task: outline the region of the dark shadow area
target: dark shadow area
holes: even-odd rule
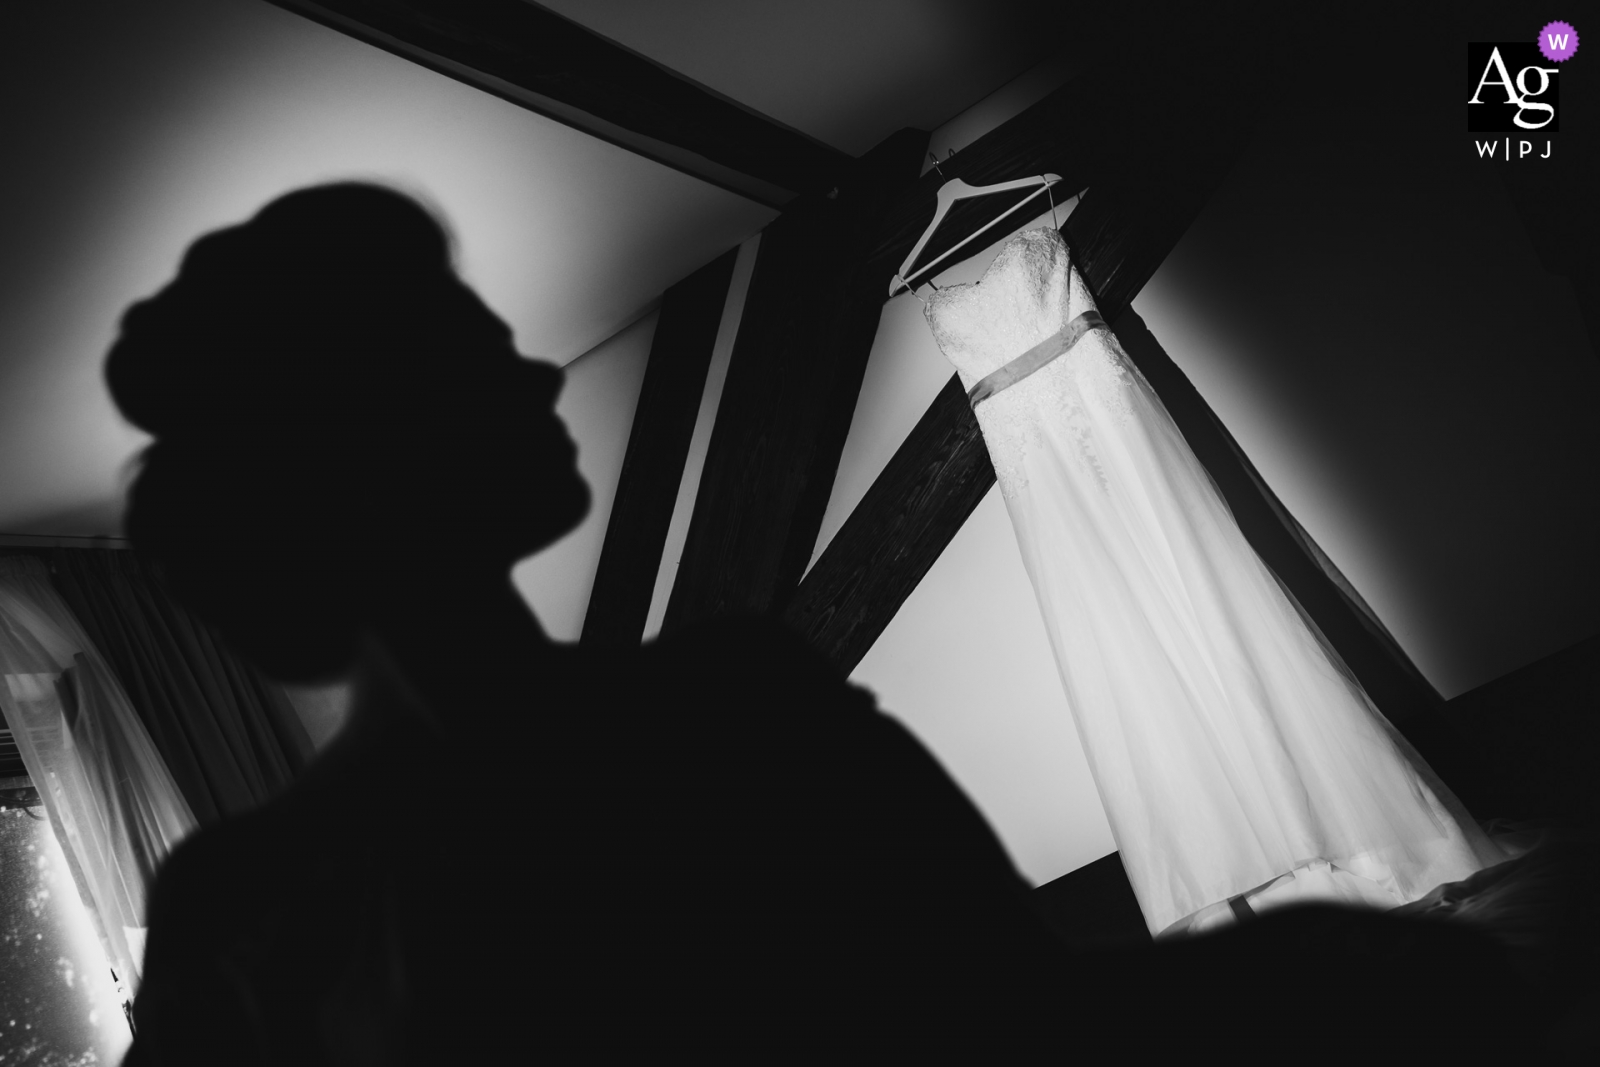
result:
[[[1033,892],[1034,903],[1050,927],[1064,943],[1074,948],[1095,949],[1148,947],[1151,943],[1150,933],[1118,853],[1114,852],[1036,888]]]
[[[1458,794],[1480,818],[1551,820],[1571,825],[1600,826],[1600,676],[1600,639],[1597,635],[1452,699],[1443,710],[1444,723],[1459,739],[1464,763],[1485,769],[1481,778],[1462,777],[1469,792]]]

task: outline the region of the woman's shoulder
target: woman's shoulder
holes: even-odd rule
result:
[[[709,751],[753,754],[740,758],[754,786],[747,799],[768,788],[805,806],[811,816],[833,813],[836,846],[846,848],[848,839],[869,843],[874,855],[973,862],[1004,882],[1016,874],[992,830],[958,784],[915,734],[795,633],[771,619],[734,616],[707,621],[656,642],[647,652],[660,659],[677,692],[700,700],[690,714],[674,717]]]
[[[161,865],[151,890],[147,909],[148,937],[144,971],[160,981],[169,973],[197,973],[229,945],[250,938],[254,927],[282,909],[284,901],[294,899],[292,879],[303,864],[298,855],[306,835],[295,832],[292,806],[282,798],[255,810],[197,830],[179,844]]]
[[[161,864],[151,889],[146,912],[149,933],[142,965],[141,987],[134,1006],[144,1052],[173,1045],[198,1010],[213,1025],[222,1026],[227,1019],[236,1030],[251,1013],[228,980],[230,950],[271,905],[275,895],[273,884],[282,868],[284,836],[277,831],[278,820],[271,811],[262,809],[196,830],[183,840]]]
[[[255,868],[270,864],[273,840],[281,836],[277,831],[281,818],[270,806],[197,829],[178,844],[161,865],[152,891],[150,908],[152,925],[161,917],[193,919],[206,887],[216,885],[221,878],[245,878]]]
[[[370,841],[380,828],[372,816],[383,803],[369,765],[390,754],[383,750],[369,756],[357,738],[349,738],[335,751],[324,752],[299,781],[258,807],[197,830],[182,841],[159,867],[149,900],[150,952],[158,957],[170,946],[177,950],[190,941],[213,950],[219,942],[242,934],[248,916],[269,917],[298,897],[298,884],[310,871],[344,866],[357,859],[350,843]]]
[[[148,933],[141,988],[134,1008],[142,1039],[148,1027],[164,1036],[153,1040],[152,1048],[180,1040],[176,1032],[201,1024],[240,1041],[259,1039],[263,1006],[285,995],[274,977],[296,959],[304,967],[299,981],[309,996],[323,978],[307,960],[335,951],[340,937],[360,926],[370,883],[396,852],[397,817],[383,812],[393,806],[392,791],[380,791],[356,768],[368,760],[352,758],[350,770],[322,766],[261,807],[198,830],[180,843],[161,865],[151,891],[147,911]],[[434,834],[424,834],[412,850],[425,877],[430,867],[420,856]]]

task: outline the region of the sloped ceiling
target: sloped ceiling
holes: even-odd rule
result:
[[[455,225],[462,271],[514,328],[519,348],[528,355],[567,363],[645,314],[667,285],[764,226],[774,212],[257,0],[90,0],[72,5],[7,4],[0,15],[0,106],[8,139],[8,166],[0,174],[0,278],[0,532],[98,536],[117,532],[127,463],[146,439],[119,419],[101,385],[99,367],[122,310],[169,279],[186,245],[204,231],[243,219],[274,195],[311,182],[355,176],[397,183],[434,203]],[[1037,62],[1048,45],[1039,29],[1051,8],[1034,0],[810,0],[778,3],[731,0],[560,0],[544,5],[759,112],[855,155],[904,125],[933,128]]]
[[[851,155],[860,155],[901,127],[933,129],[1044,58],[1054,47],[1063,5],[1033,0],[669,0],[541,0],[540,4],[731,99]]]

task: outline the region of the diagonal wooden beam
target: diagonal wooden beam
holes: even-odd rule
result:
[[[968,147],[936,173],[931,172],[890,208],[864,269],[886,284],[931,218],[938,186],[953,176],[981,185],[1046,170],[1060,173],[1068,189],[1092,189],[1063,228],[1076,260],[1107,319],[1113,322],[1168,254],[1227,172],[1252,131],[1251,111],[1227,103],[1271,87],[1247,83],[1234,65],[1200,63],[1162,69],[1087,72]],[[994,482],[993,468],[958,379],[953,376],[804,579],[783,612],[786,620],[845,672],[853,670]],[[981,202],[923,255],[928,258],[1008,205]]]
[[[882,296],[870,274],[860,270],[866,241],[890,194],[914,180],[929,137],[925,131],[904,130],[863,156],[855,179],[840,186],[837,196],[809,197],[795,204],[763,232],[685,543],[663,623],[663,634],[700,619],[732,612],[773,610],[792,590],[809,559],[832,486],[881,311]]]
[[[994,470],[958,379],[950,379],[808,573],[784,610],[785,621],[846,674],[853,670],[995,482]]]
[[[524,0],[271,0],[274,4],[650,158],[775,207],[801,193],[825,193],[838,184],[854,162],[851,157],[706,88],[551,11]]]
[[[587,645],[636,646],[642,640],[658,569],[686,460],[738,252],[735,248],[667,290],[664,295],[582,631],[582,642]]]

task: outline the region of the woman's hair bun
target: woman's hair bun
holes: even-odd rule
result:
[[[406,348],[431,347],[433,329],[442,318],[440,302],[460,298],[464,290],[453,274],[448,236],[438,221],[412,199],[383,187],[351,183],[303,189],[275,200],[247,222],[206,235],[192,244],[171,284],[129,310],[104,368],[111,393],[126,419],[157,437],[197,430],[213,432],[287,419],[316,421],[319,409],[344,410],[349,387],[370,377],[384,359],[402,357]]]

